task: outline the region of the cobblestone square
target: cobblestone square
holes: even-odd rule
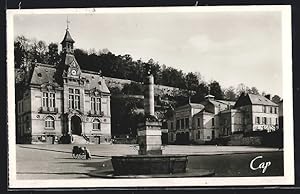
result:
[[[136,146],[132,145],[125,145],[121,144],[115,145],[79,145],[88,147],[92,154],[92,160],[73,159],[71,154],[73,145],[16,145],[16,153],[17,179],[65,179],[90,178],[89,173],[96,170],[105,169],[113,169],[110,160],[112,155],[124,155],[137,154]],[[215,172],[215,176],[273,176],[283,175],[283,158],[282,151],[272,148],[262,148],[246,146],[189,146],[169,145],[164,147],[163,154],[189,154],[188,169],[213,169]],[[259,170],[254,171],[249,168],[250,161],[259,155],[265,157],[260,161],[267,160],[273,162],[268,170],[264,173]]]

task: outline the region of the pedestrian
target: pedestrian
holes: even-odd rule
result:
[[[86,156],[87,161],[89,158],[91,161],[91,152],[89,150],[89,148],[88,150],[85,146],[84,148]]]

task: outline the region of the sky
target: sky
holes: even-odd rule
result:
[[[214,80],[218,81],[223,88],[231,86],[237,87],[241,82],[250,87],[255,86],[261,92],[265,92],[282,96],[282,57],[281,28],[281,12],[271,11],[265,12],[259,11],[251,12],[216,12],[146,13],[116,13],[94,14],[54,14],[14,15],[14,36],[23,35],[28,38],[34,38],[38,40],[43,40],[47,43],[53,42],[60,43],[64,36],[68,17],[70,21],[69,30],[75,42],[74,47],[88,50],[93,48],[97,51],[106,48],[115,54],[130,54],[135,60],[140,59],[147,61],[152,58],[161,64],[183,70],[184,73],[193,72],[199,72],[207,82]]]

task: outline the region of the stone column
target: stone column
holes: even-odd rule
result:
[[[142,155],[160,155],[162,154],[161,145],[162,144],[161,139],[161,124],[155,115],[154,108],[154,80],[153,75],[148,75],[145,80],[144,83],[144,102],[145,118],[144,122],[139,124],[138,127],[138,134],[139,150],[139,154]]]
[[[138,133],[139,151],[139,155],[161,155],[162,153],[161,147],[162,143],[161,138],[162,133],[161,132],[161,124],[158,120],[154,121],[147,121],[147,120],[143,123],[142,123],[138,126],[139,128]]]
[[[68,134],[71,135],[71,118],[68,117]]]
[[[148,75],[145,80],[144,85],[144,103],[145,115],[155,115],[154,110],[154,79],[153,75]]]

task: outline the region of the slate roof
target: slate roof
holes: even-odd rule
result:
[[[35,65],[33,72],[31,77],[30,84],[39,85],[41,85],[45,83],[56,83],[58,84],[54,76],[56,71],[55,67],[50,65],[38,63],[38,64]]]
[[[217,107],[227,107],[228,105],[232,105],[232,101],[218,100],[211,99],[207,99],[202,102],[200,103],[205,106],[209,103]]]
[[[201,104],[195,103],[190,103],[186,104],[182,106],[177,107],[176,110],[186,108],[188,107],[198,109],[202,109],[205,107]]]
[[[195,103],[189,103],[190,107],[195,108],[202,109],[205,107],[201,104]]]
[[[278,106],[278,105],[265,97],[260,95],[248,94],[249,97],[252,104],[255,105],[267,105],[274,106]]]
[[[214,100],[207,100],[215,106],[218,107],[224,107],[222,106],[226,107],[229,105],[227,104],[223,104],[225,103]]]
[[[239,107],[247,105],[263,105],[274,106],[278,106],[278,105],[265,97],[260,95],[250,94],[242,94],[237,101],[235,105],[235,107]]]
[[[39,63],[35,65],[32,76],[30,82],[30,84],[37,85],[41,85],[45,83],[52,83],[56,84],[61,85],[55,78],[56,68],[53,66],[46,64],[41,64]],[[81,77],[86,79],[87,81],[88,79],[88,83],[86,83],[84,89],[86,90],[90,90],[96,88],[105,93],[110,93],[110,92],[106,84],[104,79],[96,73],[84,72],[84,70],[81,74]]]
[[[227,105],[234,106],[235,105],[235,101],[223,100],[214,100],[216,101]]]
[[[67,29],[64,37],[61,43],[62,44],[64,42],[68,42],[75,43],[75,42],[71,36],[68,30]]]
[[[68,66],[74,62],[76,65],[77,67],[78,65],[78,63],[74,55],[70,54],[66,54],[66,57],[64,59],[64,64]]]
[[[81,77],[83,77],[87,79],[88,81],[89,82],[85,84],[85,90],[90,90],[94,88],[96,88],[100,90],[102,92],[106,93],[110,93],[110,92],[106,84],[104,79],[99,75],[95,73],[96,74],[87,73],[83,71],[81,74]]]
[[[213,115],[214,113],[209,112],[204,109],[201,110],[201,111],[193,115],[193,117],[203,114],[208,114]]]

